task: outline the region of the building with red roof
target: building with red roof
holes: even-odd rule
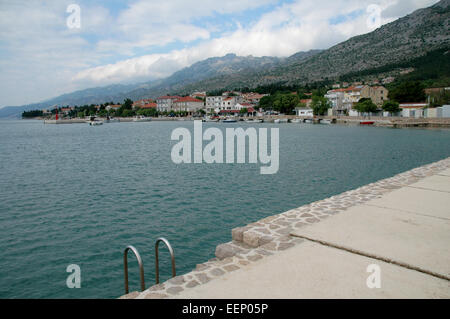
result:
[[[161,96],[156,99],[157,106],[157,110],[162,112],[167,111],[165,112],[172,110],[173,105],[174,101],[182,97],[178,96]]]
[[[177,99],[173,101],[173,106],[171,107],[177,111],[184,111],[189,113],[187,114],[192,114],[199,111],[199,110],[204,108],[204,104],[205,105],[203,101],[189,96],[185,96],[187,97],[180,97]]]

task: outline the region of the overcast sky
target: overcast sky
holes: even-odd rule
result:
[[[239,55],[268,56],[288,56],[297,52],[313,49],[326,49],[353,36],[369,32],[381,24],[388,23],[413,11],[434,4],[437,0],[223,0],[110,0],[106,1],[92,0],[0,0],[0,107],[33,103],[80,89],[117,83],[129,83],[165,77],[182,68],[209,57],[235,53]],[[71,3],[80,7],[80,27],[77,29],[76,11],[66,12]],[[376,19],[378,7],[381,19]]]

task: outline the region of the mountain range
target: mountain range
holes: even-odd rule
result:
[[[41,109],[56,105],[74,105],[95,104],[113,101],[118,102],[128,98],[135,100],[146,98],[152,98],[169,93],[186,94],[196,91],[208,91],[246,87],[252,88],[272,83],[303,84],[338,79],[344,75],[400,63],[404,64],[435,50],[450,47],[450,0],[442,0],[433,6],[418,10],[404,17],[383,26],[372,32],[354,37],[325,50],[313,50],[306,52],[299,52],[287,58],[242,56],[231,54],[220,57],[214,57],[196,63],[173,74],[168,78],[143,83],[126,85],[118,84],[82,90],[56,97],[40,103],[16,107],[7,107],[0,109],[0,117],[17,117],[25,110]]]

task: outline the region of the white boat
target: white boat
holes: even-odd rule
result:
[[[133,118],[133,122],[147,122],[151,121],[151,118],[147,117],[140,115],[142,116],[138,116]]]
[[[228,118],[225,119],[221,121],[224,123],[236,123],[237,121],[236,119]]]
[[[331,120],[329,120],[323,119],[325,120],[321,120],[320,123],[321,124],[331,124]]]
[[[203,122],[219,122],[219,119],[217,118],[207,118],[203,119]]]
[[[111,117],[107,117],[105,122],[108,123],[116,123],[121,122],[119,121],[121,120],[117,119]]]
[[[298,124],[302,123],[302,120],[300,119],[294,119],[290,121],[292,122],[290,123]]]
[[[280,119],[276,119],[275,118],[274,123],[280,123]]]
[[[96,116],[91,116],[86,122],[90,124],[88,125],[94,126],[103,125],[103,121],[97,119]]]
[[[313,122],[313,120],[311,119],[307,119],[306,118],[305,123],[312,124]]]
[[[259,119],[246,119],[245,122],[248,123],[263,123],[263,120]]]

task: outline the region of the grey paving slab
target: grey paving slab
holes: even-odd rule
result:
[[[447,169],[443,171],[442,171],[437,175],[441,175],[450,176],[450,168],[448,169]]]
[[[364,205],[360,205],[351,208],[344,212],[315,225],[303,227],[293,231],[291,235],[311,238],[327,242],[350,249],[364,252],[368,254],[390,259],[445,276],[450,278],[450,221],[436,218],[407,213],[401,211]]]
[[[295,299],[306,298],[450,298],[450,288],[447,281],[418,272],[362,256],[310,242],[306,242],[276,255],[267,257],[243,269],[225,275],[207,283],[182,292],[170,298],[192,299],[215,298],[257,299],[262,298],[272,299],[277,298]],[[368,288],[366,281],[371,274],[367,272],[367,266],[376,264],[380,267],[381,288]]]
[[[395,209],[418,214],[422,214],[424,215],[450,219],[450,194],[447,193],[430,190],[407,187],[396,190],[382,196],[383,197],[366,202],[365,205]]]
[[[438,175],[432,175],[434,176],[427,177],[421,180],[420,181],[410,185],[409,187],[413,188],[414,187],[432,190],[446,192],[450,195],[450,177],[446,176]]]

